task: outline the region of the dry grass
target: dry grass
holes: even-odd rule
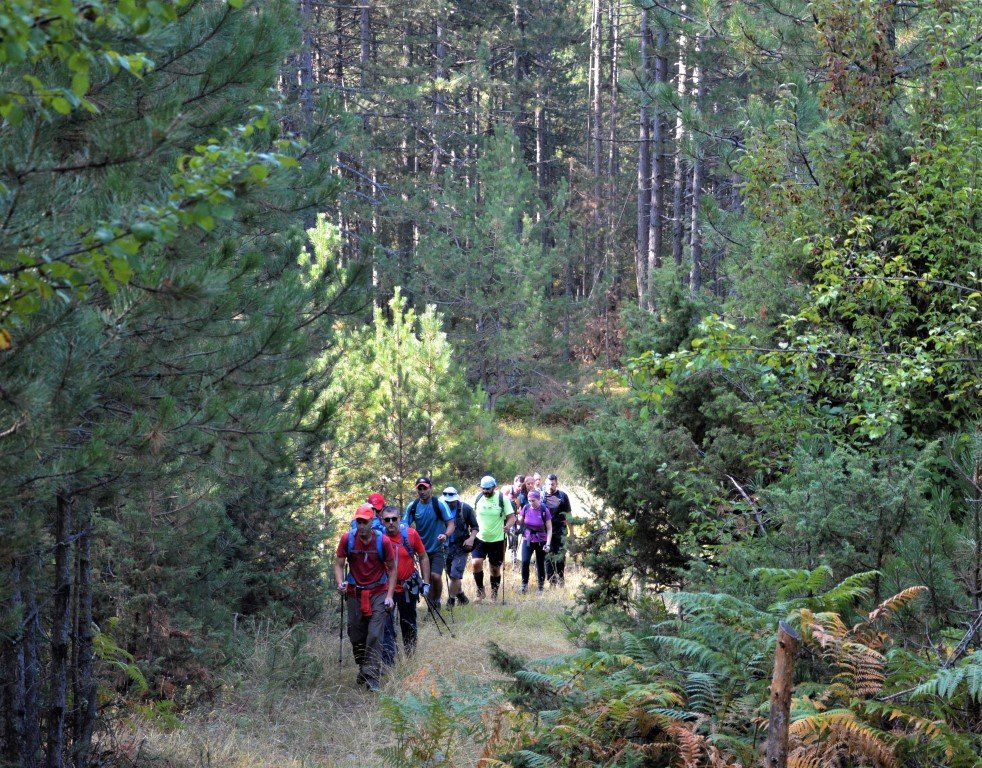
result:
[[[140,744],[141,765],[163,768],[242,768],[249,766],[372,768],[382,765],[374,750],[391,742],[391,735],[379,714],[377,697],[354,684],[356,669],[346,637],[342,669],[338,667],[339,638],[336,614],[309,630],[307,642],[291,655],[289,648],[299,647],[287,634],[275,634],[261,628],[255,631],[250,656],[227,676],[227,683],[215,705],[192,712],[178,729],[168,730],[143,722],[132,724],[132,744]],[[427,691],[438,683],[466,690],[468,681],[498,675],[489,658],[487,642],[493,640],[508,651],[534,658],[571,650],[562,622],[564,609],[571,604],[583,574],[573,566],[568,576],[566,590],[548,590],[542,597],[518,595],[519,571],[505,569],[505,604],[471,605],[455,610],[451,627],[456,637],[441,636],[430,619],[421,621],[418,652],[412,660],[401,660],[384,685],[384,692],[391,695]],[[473,595],[474,585],[468,574],[464,589]],[[311,663],[322,668],[320,675],[311,672]]]

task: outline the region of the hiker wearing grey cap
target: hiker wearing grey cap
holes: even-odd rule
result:
[[[476,537],[478,529],[477,521],[472,507],[460,499],[457,489],[451,485],[443,490],[442,498],[454,515],[455,524],[453,533],[448,541],[446,568],[448,576],[448,594],[447,605],[452,608],[455,604],[464,605],[470,602],[462,589],[462,580]]]

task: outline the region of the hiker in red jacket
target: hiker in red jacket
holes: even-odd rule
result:
[[[348,634],[359,670],[356,682],[367,686],[372,691],[379,691],[382,666],[382,645],[384,629],[388,620],[388,614],[394,607],[394,592],[397,581],[396,549],[386,536],[372,529],[372,523],[375,519],[375,509],[368,503],[360,505],[355,513],[356,531],[346,531],[338,542],[334,572],[338,591],[345,596],[348,613]],[[345,572],[346,562],[350,568],[346,577]]]

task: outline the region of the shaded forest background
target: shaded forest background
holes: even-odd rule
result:
[[[982,443],[980,434],[980,10],[974,2],[796,1],[676,3],[566,0],[395,4],[186,0],[100,4],[11,0],[0,17],[0,530],[1,759],[12,765],[85,766],[112,756],[105,732],[137,702],[170,712],[193,703],[236,652],[232,629],[246,616],[301,623],[319,613],[325,593],[324,550],[336,515],[375,489],[402,503],[421,471],[464,485],[491,467],[500,478],[527,468],[499,449],[497,417],[559,426],[584,478],[605,502],[591,518],[585,559],[596,577],[582,597],[581,652],[547,670],[502,657],[518,710],[548,714],[516,724],[511,763],[635,765],[644,758],[714,766],[756,759],[775,620],[787,618],[803,632],[810,655],[800,671],[792,750],[798,765],[977,765],[982,714]]]

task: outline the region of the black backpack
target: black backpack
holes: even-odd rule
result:
[[[498,491],[497,493],[500,512],[502,520],[506,519],[509,513],[506,513],[505,508],[505,504],[502,491]],[[475,498],[473,509],[476,511],[479,500],[483,497],[483,493],[479,493]],[[511,501],[507,506],[511,507]],[[513,506],[510,512],[514,512]]]

